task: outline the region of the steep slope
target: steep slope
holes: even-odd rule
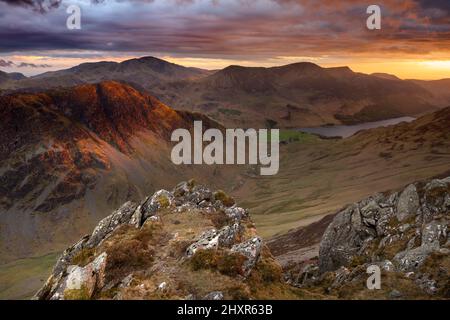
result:
[[[448,98],[439,99],[422,86],[410,81],[356,73],[347,67],[323,68],[311,63],[296,63],[279,67],[266,68],[231,66],[199,80],[178,84],[178,93],[162,96],[163,100],[168,102],[177,108],[200,111],[223,123],[257,126],[265,125],[268,119],[275,121],[280,127],[312,126],[330,123],[352,123],[372,121],[408,115],[418,115],[449,104]]]
[[[450,79],[442,79],[438,80],[432,80],[428,81],[420,80],[408,80],[422,87],[432,94],[437,103],[445,104],[449,102],[450,96]]]
[[[206,127],[221,127],[202,115],[174,111],[149,95],[143,94],[128,86],[115,82],[103,82],[95,85],[83,85],[67,89],[55,90],[37,94],[14,94],[0,97],[0,113],[2,118],[0,144],[0,223],[2,227],[0,252],[3,261],[14,258],[58,250],[79,236],[117,205],[131,199],[137,200],[155,189],[175,183],[180,177],[204,179],[215,176],[220,177],[223,171],[213,167],[199,169],[192,167],[177,167],[170,161],[170,135],[175,128],[192,128],[194,119],[202,120]],[[227,174],[223,181],[231,181]]]
[[[197,299],[211,300],[232,299],[266,299],[311,298],[315,296],[286,285],[281,278],[281,270],[257,233],[246,210],[235,205],[233,200],[221,191],[212,192],[204,186],[187,181],[177,185],[173,191],[160,190],[139,204],[128,202],[100,222],[91,235],[87,235],[74,245],[66,250],[57,262],[49,279],[36,295],[36,299]]]

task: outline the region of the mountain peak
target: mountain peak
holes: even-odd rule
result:
[[[384,79],[393,80],[402,80],[396,76],[392,74],[384,73],[373,73],[369,75]]]

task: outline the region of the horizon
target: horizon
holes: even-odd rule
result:
[[[161,60],[184,67],[191,68],[197,68],[209,71],[219,71],[232,66],[236,66],[250,68],[254,67],[267,68],[287,66],[289,65],[301,63],[311,63],[325,69],[332,68],[348,68],[355,73],[360,73],[368,75],[377,74],[375,73],[390,75],[398,77],[401,80],[422,80],[429,81],[450,79],[450,73],[447,77],[439,78],[417,78],[412,77],[408,78],[403,78],[394,73],[377,71],[369,72],[358,71],[348,65],[332,65],[330,66],[306,60],[293,61],[288,63],[282,64],[258,65],[252,63],[242,64],[224,64],[224,66],[219,68],[201,67],[201,64],[182,64],[177,61],[180,59],[173,59],[165,57],[164,58],[151,55],[145,55],[143,56],[129,57],[125,59],[118,59],[104,60],[106,59],[84,61],[78,64],[72,65],[58,69],[53,69],[35,73],[23,72],[19,69],[15,71],[8,71],[7,68],[0,68],[0,71],[10,73],[20,73],[28,77],[35,77],[50,72],[62,71],[87,63],[93,63],[110,62],[121,63],[132,59],[153,58]]]
[[[69,68],[86,62],[113,61],[117,62],[144,55],[151,55],[180,65],[211,70],[222,69],[230,65],[272,67],[300,61],[312,62],[323,67],[349,66],[353,71],[365,73],[390,73],[402,79],[436,80],[450,77],[450,5],[447,1],[399,0],[378,1],[381,8],[381,30],[368,30],[366,26],[368,4],[351,1],[326,1],[319,4],[309,0],[135,0],[32,0],[22,1],[0,0],[0,69],[6,72],[20,72],[28,76]],[[68,6],[77,4],[81,10],[81,30],[69,30],[66,25]]]

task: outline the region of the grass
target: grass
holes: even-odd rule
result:
[[[17,260],[9,263],[0,265],[0,299],[30,299],[45,282],[49,276],[53,267],[57,260],[60,254],[58,253],[53,253],[43,256]]]
[[[285,129],[279,129],[279,141],[282,142],[310,142],[320,138],[312,134],[307,133],[298,131],[299,130]],[[271,139],[271,132],[272,131],[268,130],[268,140],[270,143]]]
[[[240,116],[242,113],[241,111],[233,109],[221,108],[219,108],[218,111],[219,112],[226,115],[236,116]]]

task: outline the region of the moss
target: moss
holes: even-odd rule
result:
[[[88,263],[92,262],[95,256],[95,249],[93,248],[84,248],[81,250],[73,257],[71,263],[83,267],[87,265]]]
[[[67,300],[90,300],[91,298],[89,291],[85,286],[83,286],[79,289],[66,289],[64,292],[64,299]]]
[[[224,192],[223,190],[219,190],[214,193],[214,199],[221,201],[224,206],[229,207],[233,206],[235,204],[235,200]]]
[[[166,208],[170,206],[170,202],[168,197],[164,195],[160,195],[156,200],[159,204],[161,209],[162,208]]]
[[[188,187],[191,191],[192,189],[196,184],[197,186],[197,183],[195,179],[190,179],[187,184]]]

